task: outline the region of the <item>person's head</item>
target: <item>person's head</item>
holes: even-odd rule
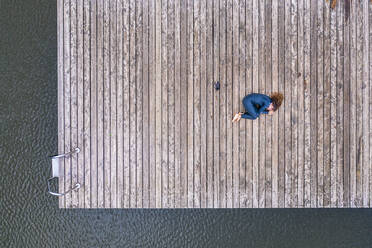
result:
[[[272,101],[272,102],[267,109],[270,111],[276,111],[281,105],[284,98],[283,94],[278,92],[274,92],[270,97]]]

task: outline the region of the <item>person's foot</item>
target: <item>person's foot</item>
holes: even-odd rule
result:
[[[237,113],[234,117],[232,121],[232,123],[240,121],[242,113]]]

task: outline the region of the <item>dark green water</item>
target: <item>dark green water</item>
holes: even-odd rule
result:
[[[125,210],[59,210],[57,199],[46,193],[46,180],[50,174],[50,162],[46,157],[57,152],[57,67],[56,0],[10,1],[0,0],[0,188],[0,248],[7,247],[318,247],[372,247],[372,209],[325,210],[320,209],[296,210]]]

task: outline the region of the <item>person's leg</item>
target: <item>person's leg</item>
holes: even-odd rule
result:
[[[252,117],[256,118],[257,116],[257,110],[253,103],[251,101],[249,97],[247,96],[246,95],[243,99],[243,105],[246,111],[246,113]]]

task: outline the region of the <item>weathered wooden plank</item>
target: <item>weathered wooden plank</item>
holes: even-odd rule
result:
[[[130,11],[129,0],[125,0],[124,3],[124,64],[124,83],[123,87],[124,91],[124,137],[124,207],[129,209],[130,205],[130,94],[130,56],[129,58],[130,50],[129,51],[130,43],[130,22],[129,15]]]
[[[157,202],[156,197],[158,193],[158,185],[156,180],[157,172],[156,154],[158,146],[157,147],[156,132],[156,96],[158,83],[157,78],[157,67],[158,57],[156,57],[156,53],[157,49],[155,36],[156,34],[156,7],[155,0],[151,0],[149,3],[149,178],[149,192],[150,196],[149,201],[149,208],[155,208]]]
[[[134,209],[137,205],[137,163],[138,165],[137,156],[137,137],[136,133],[138,124],[137,121],[137,94],[138,94],[136,82],[136,75],[137,77],[136,67],[138,59],[136,55],[136,22],[136,0],[131,0],[129,4],[129,22],[130,20],[129,29],[130,27],[129,34],[129,75],[129,131],[129,139],[130,151],[129,161],[130,165],[129,170],[130,197],[130,207]]]
[[[246,31],[245,27],[246,23],[246,4],[244,0],[239,0],[239,22],[238,26],[239,36],[239,46],[237,52],[237,56],[234,58],[239,58],[238,64],[239,68],[239,77],[237,81],[239,85],[238,91],[236,96],[237,100],[236,108],[234,112],[238,110],[241,112],[243,110],[241,106],[241,102],[245,95],[246,87],[246,42]],[[246,129],[247,121],[241,121],[237,128],[238,130],[237,135],[239,136],[234,138],[238,141],[238,148],[234,148],[240,153],[238,153],[239,159],[239,168],[238,177],[234,182],[238,188],[239,200],[239,205],[236,205],[241,208],[246,207],[247,202],[246,181],[246,169],[251,166],[246,160]]]
[[[292,190],[291,188],[292,207],[298,207],[298,193],[297,189],[298,185],[298,163],[297,159],[298,155],[298,118],[298,101],[297,96],[298,72],[299,72],[298,68],[297,35],[297,28],[298,24],[297,15],[297,0],[293,0],[291,4],[291,36],[290,40],[291,60],[291,75],[290,75],[292,83],[291,108],[291,131],[292,129],[291,145],[292,149],[291,154],[291,167],[292,183],[291,181]]]
[[[71,127],[70,102],[71,98],[70,91],[71,93],[70,80],[71,66],[70,59],[71,54],[70,47],[70,21],[71,17],[70,10],[70,1],[65,0],[64,5],[64,58],[64,111],[64,131],[65,135],[64,140],[64,151],[67,152],[71,151]],[[64,159],[64,185],[63,192],[67,190],[71,187],[71,177],[70,179],[71,171],[71,159],[67,158],[69,159]],[[69,207],[70,203],[69,202],[71,198],[69,193],[64,198],[63,208]]]
[[[123,68],[124,54],[124,30],[123,15],[124,11],[123,0],[118,0],[116,10],[116,15],[117,23],[115,33],[116,31],[117,55],[117,61],[116,59],[117,69],[116,79],[117,85],[117,93],[116,97],[117,105],[117,176],[117,197],[117,208],[124,208],[124,128],[123,130],[124,122],[124,107],[125,103],[123,102],[124,96],[124,91],[123,87],[124,83],[124,72]]]
[[[285,149],[285,207],[292,207],[292,169],[291,156],[292,152],[291,135],[291,97],[292,91],[291,68],[291,53],[292,55],[291,46],[291,42],[292,38],[291,33],[291,2],[286,0],[285,5],[285,61],[285,67],[284,72],[285,84],[284,86],[285,90],[284,111],[285,109],[284,124],[284,129],[285,135],[284,139]]]
[[[258,165],[259,159],[258,154],[259,154],[258,150],[259,142],[257,135],[259,130],[258,121],[254,119],[252,130],[253,137],[252,148],[252,177],[253,175],[252,188],[253,199],[252,208],[259,208],[259,173],[258,169],[259,163]],[[258,85],[259,85],[258,70],[259,62],[258,64],[259,53],[258,48],[259,50],[259,18],[258,11],[254,11],[259,8],[259,4],[257,0],[253,1],[253,23],[252,27],[253,31],[252,37],[253,41],[253,61],[252,65],[253,69],[253,75],[252,92],[259,92]]]
[[[233,36],[233,25],[232,20],[233,10],[233,6],[232,0],[227,0],[226,11],[226,42],[225,40],[226,48],[226,78],[225,82],[226,92],[226,112],[224,117],[231,116],[232,114],[233,101],[232,97],[233,93],[233,77],[232,75],[233,71],[232,64],[233,56],[232,52],[233,46],[232,42]],[[226,156],[226,207],[231,208],[233,204],[233,155],[232,151],[233,141],[232,143],[233,136],[232,123],[229,118],[226,118]]]
[[[343,153],[344,153],[343,146],[344,139],[343,134],[344,130],[343,129],[343,89],[345,84],[343,75],[344,67],[344,61],[343,34],[344,18],[343,14],[344,6],[343,0],[339,5],[337,9],[337,78],[336,82],[337,96],[337,103],[336,107],[337,111],[337,121],[336,119],[337,127],[337,141],[336,139],[337,145],[337,190],[337,207],[343,207],[343,176],[344,178],[343,169],[344,164]]]
[[[110,2],[104,0],[103,11],[103,65],[103,85],[103,110],[102,114],[103,118],[103,163],[103,180],[104,198],[103,207],[108,208],[111,206],[111,145],[110,132],[113,130],[110,130],[111,126],[110,124],[111,108],[110,104],[111,100],[110,91],[111,93],[110,76],[110,24],[112,21],[110,17]]]
[[[188,162],[187,158],[188,154],[187,150],[188,138],[188,123],[187,119],[188,115],[187,109],[188,77],[188,65],[189,61],[188,54],[188,47],[189,47],[187,35],[188,35],[187,20],[188,16],[187,1],[181,1],[180,6],[180,46],[180,55],[185,61],[179,66],[181,67],[180,76],[181,80],[180,85],[181,97],[180,95],[181,105],[181,123],[180,121],[181,129],[181,142],[180,146],[181,152],[181,161],[180,168],[181,166],[180,179],[181,177],[180,188],[181,194],[180,199],[181,203],[180,206],[186,209],[188,202]]]
[[[215,208],[219,207],[219,202],[220,194],[219,196],[220,188],[220,124],[219,120],[220,114],[220,95],[221,90],[217,91],[214,91],[213,98],[213,114],[213,143],[215,144],[213,148],[214,159],[213,162],[213,207]],[[220,75],[220,48],[219,50],[220,42],[220,6],[221,2],[217,1],[213,1],[213,81],[215,82],[220,81],[220,85],[222,83]]]
[[[207,108],[207,85],[209,85],[207,79],[207,62],[206,58],[207,46],[207,42],[206,38],[207,34],[207,2],[202,0],[199,5],[200,9],[199,15],[200,15],[199,21],[200,43],[200,80],[200,145],[200,208],[206,208],[207,202],[207,145],[207,117],[210,113],[208,115]]]
[[[58,153],[63,155],[64,151],[64,127],[65,123],[64,114],[64,86],[65,88],[64,81],[64,37],[64,1],[57,1],[57,29],[58,49],[57,51],[58,61],[57,65],[58,69],[57,73],[58,77],[58,100],[57,98],[58,104]],[[59,192],[63,192],[64,188],[65,175],[64,174],[59,177]],[[64,207],[64,197],[59,197],[59,207],[62,208]],[[64,172],[65,167],[65,163],[63,162],[62,164]],[[61,171],[62,173],[62,168],[59,168]]]
[[[124,208],[130,208],[130,141],[130,87],[129,82],[130,78],[130,74],[129,66],[130,68],[129,55],[130,35],[129,4],[129,0],[124,0],[123,7],[123,52],[124,56],[123,63],[123,100],[123,117],[124,121],[123,123],[124,149],[123,147],[124,155]]]
[[[278,178],[279,174],[278,168],[279,162],[279,144],[278,140],[279,130],[279,111],[277,111],[272,118],[272,137],[271,160],[272,165],[271,170],[271,203],[272,203],[271,207],[275,208],[279,207],[279,203],[278,198],[279,194],[278,190],[279,184]],[[279,36],[278,13],[278,1],[273,1],[271,6],[272,10],[271,14],[272,22],[272,92],[279,92],[279,56],[278,58],[279,43],[278,34]]]
[[[328,22],[323,20],[324,16],[323,12],[325,8],[329,8],[327,4],[320,0],[318,2],[317,17],[316,22],[317,20],[317,52],[316,50],[317,56],[317,111],[317,164],[318,168],[317,175],[318,180],[317,185],[317,206],[321,207],[323,206],[324,192],[324,163],[323,159],[324,155],[323,153],[324,149],[324,130],[323,126],[324,122],[324,105],[325,103],[323,99],[324,93],[324,83],[325,85],[324,76],[324,66],[325,60],[324,56],[328,56],[326,57],[329,58],[329,44],[324,44],[324,31]],[[329,61],[326,62],[329,64]]]
[[[174,47],[175,49],[174,18],[174,11],[175,13],[174,5],[174,1],[168,1],[168,15],[167,22],[168,20],[167,29],[168,27],[167,43],[168,63],[167,67],[168,77],[168,131],[169,137],[168,164],[169,168],[168,173],[168,205],[171,209],[175,207],[174,203],[175,177],[175,79],[175,59],[174,61],[175,54]]]
[[[368,38],[369,62],[369,67],[368,69],[370,73],[369,76],[369,81],[365,82],[369,84],[369,91],[371,95],[372,93],[372,78],[371,74],[372,68],[372,48],[371,50],[372,42],[372,4],[368,4],[369,8],[368,15],[369,13],[368,19],[369,35],[368,33],[369,39]],[[369,165],[369,206],[372,207],[372,165],[370,162]],[[369,112],[369,130],[370,130],[372,130],[372,97],[370,97],[369,100],[369,107],[370,105]],[[369,161],[372,161],[372,132],[370,131],[369,132],[367,139],[369,139],[369,143],[370,147],[369,152]]]
[[[117,0],[110,2],[109,10],[110,18],[110,82],[110,147],[110,183],[111,181],[110,190],[110,208],[118,208],[117,201],[118,192],[117,189],[117,177],[118,173],[117,168],[117,157],[118,153],[117,146],[117,93],[118,89],[117,84],[117,58],[118,54],[116,37],[117,19],[116,15],[117,5]]]
[[[162,127],[161,132],[162,133],[161,138],[162,145],[161,148],[161,154],[162,186],[162,207],[167,209],[168,205],[168,169],[169,165],[168,161],[168,148],[169,144],[168,139],[168,73],[167,42],[168,31],[167,22],[168,15],[167,10],[167,1],[163,0],[161,8],[161,54],[162,58],[161,65],[161,79],[162,83],[161,90],[161,127]]]
[[[156,66],[155,70],[156,78],[156,85],[155,86],[156,94],[154,95],[155,99],[156,111],[155,109],[156,114],[155,119],[156,117],[156,149],[155,153],[156,163],[156,200],[155,208],[160,208],[162,205],[162,150],[162,121],[161,117],[162,113],[162,94],[162,56],[162,31],[161,27],[162,15],[162,4],[160,0],[156,0],[155,7],[155,37],[156,41],[155,46]]]
[[[244,95],[246,95],[252,92],[252,87],[253,79],[252,75],[253,69],[252,67],[253,63],[253,53],[252,49],[253,43],[253,32],[252,28],[253,22],[253,11],[252,9],[253,1],[248,1],[250,2],[246,2],[245,10],[246,14],[246,19],[245,28],[246,32],[245,37],[246,43],[245,52],[246,50],[245,63],[245,69],[246,79]],[[252,149],[252,142],[253,144],[252,135],[252,121],[246,121],[246,131],[245,140],[246,144],[245,161],[246,172],[245,177],[245,189],[247,197],[245,207],[252,207],[253,201],[253,178]]]
[[[310,45],[311,33],[311,20],[310,22],[311,14],[311,10],[310,1],[304,1],[304,43],[303,47],[304,57],[304,78],[303,82],[304,92],[304,207],[311,207],[311,173],[310,140],[311,134],[310,111],[310,84],[311,80],[310,75],[310,55],[311,55],[310,51],[311,43]]]
[[[232,110],[230,116],[239,111],[239,107],[241,99],[242,99],[239,92],[240,88],[240,84],[244,82],[240,81],[239,52],[240,37],[239,28],[240,8],[238,0],[234,0],[232,3],[232,68],[232,105]],[[239,180],[240,168],[240,137],[239,132],[240,124],[238,123],[232,126],[232,190],[232,207],[239,207],[239,186],[240,178]]]
[[[350,116],[349,114],[350,122],[350,150],[349,148],[350,156],[350,207],[356,207],[357,195],[356,196],[357,190],[356,184],[357,182],[356,176],[357,162],[356,164],[357,156],[356,157],[357,152],[356,119],[356,89],[357,81],[356,77],[357,49],[357,45],[356,34],[357,36],[356,27],[356,14],[357,16],[356,8],[358,3],[352,0],[349,20],[350,24],[350,74],[350,97],[349,101],[350,107]]]
[[[98,136],[97,132],[98,128],[97,97],[97,49],[97,1],[92,1],[91,4],[90,22],[91,28],[90,51],[91,55],[90,62],[91,76],[90,80],[91,108],[90,112],[91,116],[91,132],[90,136],[91,144],[91,182],[91,208],[98,208],[98,146]]]
[[[317,130],[316,112],[317,106],[316,81],[317,75],[316,71],[317,65],[316,56],[317,52],[316,48],[317,40],[317,28],[315,20],[317,17],[317,2],[311,2],[311,10],[309,18],[311,18],[310,37],[310,82],[309,80],[310,88],[310,125],[310,130]],[[310,137],[310,158],[309,156],[311,174],[310,181],[310,191],[311,193],[310,197],[310,201],[311,207],[317,207],[317,166],[316,159],[317,153],[317,135],[312,134]]]
[[[331,49],[331,53],[330,74],[331,78],[330,85],[330,164],[331,168],[330,181],[330,207],[337,207],[337,163],[336,131],[337,125],[336,120],[337,116],[337,89],[336,91],[337,83],[337,38],[336,15],[336,10],[332,10],[331,13],[330,29],[330,33],[331,43],[330,42]]]
[[[364,174],[363,165],[363,105],[362,107],[363,101],[362,87],[363,79],[363,39],[363,12],[362,8],[363,4],[360,2],[356,4],[356,69],[356,131],[356,169],[356,207],[362,207],[363,183],[363,172]]]
[[[214,110],[213,106],[214,102],[213,93],[213,63],[214,59],[213,52],[213,5],[214,1],[205,0],[206,4],[205,9],[206,7],[206,49],[205,55],[206,77],[205,85],[206,89],[206,99],[207,97],[206,106],[206,111],[204,114],[206,117],[206,169],[206,207],[213,208],[213,191],[214,185],[213,180],[214,170],[214,146],[213,137],[214,129],[213,131]]]
[[[143,27],[142,31],[143,39],[143,52],[142,56],[143,60],[143,69],[142,73],[143,83],[143,162],[143,186],[142,190],[143,196],[143,207],[146,208],[150,207],[149,203],[150,199],[150,169],[149,167],[150,163],[149,158],[150,146],[149,133],[150,123],[149,114],[150,110],[149,95],[149,83],[150,85],[149,76],[149,30],[150,26],[149,21],[149,1],[143,1]]]
[[[343,181],[344,185],[343,190],[343,207],[350,207],[350,61],[350,19],[346,19],[347,12],[346,7],[349,6],[349,2],[347,0],[345,3],[344,23],[346,24],[343,27],[343,39],[344,37],[343,46],[344,51],[343,72],[343,83],[344,87],[343,96],[343,113],[344,117],[343,122],[344,129],[343,130],[344,139],[343,146],[344,151],[343,154],[343,159],[344,163],[343,168],[344,174]]]
[[[272,1],[266,1],[265,6],[265,93],[269,96],[272,92],[272,85],[273,81],[272,74],[272,27],[271,29],[272,22],[271,18],[272,14]],[[272,208],[272,128],[273,130],[272,116],[265,117],[266,121],[265,130],[266,141],[265,148],[266,149],[265,156],[265,177],[264,181],[265,191],[265,208]]]
[[[80,182],[83,186],[78,192],[77,197],[77,201],[76,206],[80,208],[84,208],[85,204],[85,189],[86,187],[84,174],[85,168],[85,160],[84,162],[85,155],[84,132],[84,117],[85,119],[84,110],[84,73],[83,69],[84,65],[84,41],[83,39],[84,23],[83,1],[78,1],[77,4],[77,145],[81,150],[77,158],[77,182]]]
[[[84,151],[84,208],[92,208],[91,198],[92,200],[92,187],[91,174],[93,170],[91,155],[92,153],[91,146],[92,148],[91,135],[91,127],[93,126],[92,117],[92,108],[91,98],[93,89],[92,84],[93,75],[91,75],[93,68],[91,67],[92,57],[91,49],[92,39],[91,33],[92,33],[91,17],[92,3],[88,1],[84,1],[83,6],[83,49],[84,59],[83,63],[84,97],[84,105],[83,109],[84,113],[83,133]]]
[[[193,123],[194,143],[193,151],[194,171],[194,208],[200,208],[201,192],[201,153],[201,125],[200,108],[201,110],[200,101],[200,91],[201,87],[200,76],[201,71],[200,68],[201,64],[200,57],[201,34],[200,33],[200,1],[196,0],[193,3],[193,61],[193,99],[193,115],[194,113],[193,119],[194,125]]]
[[[297,14],[298,22],[298,29],[297,33],[298,45],[298,69],[297,82],[298,112],[298,151],[298,168],[297,177],[298,175],[297,184],[297,203],[299,208],[304,208],[304,127],[305,129],[304,120],[304,77],[305,73],[304,68],[304,22],[304,1],[300,0],[298,3],[298,16]]]
[[[136,44],[135,48],[136,66],[136,76],[135,74],[136,82],[136,115],[137,119],[136,132],[136,153],[137,158],[136,175],[136,204],[137,208],[142,208],[143,204],[143,129],[144,117],[145,113],[143,110],[143,77],[142,79],[143,68],[143,12],[142,14],[143,9],[142,5],[143,1],[136,1],[136,5],[135,9],[136,13],[135,36]]]
[[[174,135],[175,147],[174,149],[175,153],[175,166],[174,181],[175,185],[174,192],[175,208],[180,208],[181,206],[181,171],[181,36],[181,27],[181,0],[175,0],[174,5],[174,9],[175,13],[174,18],[174,31],[175,47],[174,56],[175,70],[174,80],[175,86],[174,91],[175,107],[175,137]]]
[[[265,208],[265,169],[266,143],[266,139],[265,130],[266,122],[264,116],[261,116],[258,121],[259,125],[259,143],[258,152],[259,166],[258,175],[259,173],[258,180],[258,194],[259,208]],[[265,63],[266,49],[265,38],[266,40],[265,33],[265,5],[263,1],[259,1],[258,8],[259,6],[259,25],[258,29],[259,35],[259,41],[258,48],[259,46],[258,69],[258,92],[265,94],[265,79],[266,81],[265,72]]]
[[[220,54],[220,66],[219,70],[220,74],[221,89],[220,96],[220,107],[219,130],[220,134],[219,139],[220,146],[219,161],[219,208],[226,208],[226,158],[226,152],[227,148],[226,141],[227,132],[226,127],[226,114],[227,116],[226,105],[227,90],[226,88],[227,84],[226,73],[226,43],[226,9],[227,5],[226,0],[222,0],[219,4],[219,32],[219,40],[220,44],[219,48]]]
[[[189,0],[187,4],[187,21],[188,37],[187,35],[188,43],[188,49],[187,53],[188,59],[188,67],[187,71],[188,77],[188,83],[187,88],[188,92],[187,97],[187,122],[188,132],[187,141],[188,155],[187,160],[188,166],[188,176],[187,174],[188,182],[188,187],[187,194],[188,202],[187,207],[194,207],[194,150],[194,138],[193,134],[194,130],[194,84],[194,76],[193,72],[194,66],[194,55],[193,48],[194,50],[193,25],[193,1]]]
[[[323,6],[324,21],[324,63],[324,71],[323,82],[324,86],[323,90],[323,130],[324,128],[323,137],[323,176],[323,205],[317,205],[323,207],[330,207],[330,201],[331,191],[330,186],[331,182],[330,179],[331,175],[330,156],[330,113],[330,94],[331,74],[330,69],[331,57],[330,50],[331,52],[330,19],[330,8],[327,6]],[[318,182],[320,185],[320,180],[318,177]]]
[[[71,140],[71,149],[75,149],[75,147],[78,147],[78,91],[78,79],[77,68],[78,62],[77,39],[78,32],[77,23],[77,2],[73,0],[70,3],[70,42],[70,64],[70,95],[71,97],[70,102],[71,130],[70,128]],[[79,154],[71,157],[71,169],[68,175],[71,181],[71,186],[74,186],[78,179],[78,158]],[[66,195],[66,204],[67,208],[78,208],[78,192],[72,192]]]
[[[103,149],[103,65],[103,20],[103,1],[97,1],[97,24],[96,22],[97,28],[97,80],[97,141],[97,182],[97,208],[104,208],[104,183],[103,179],[104,175],[104,171],[103,158],[104,160]]]
[[[285,207],[285,156],[284,133],[284,121],[285,107],[283,102],[281,107],[278,111],[278,123],[279,121],[278,129],[282,131],[279,132],[278,139],[278,147],[279,145],[278,156],[278,207],[282,208]],[[284,90],[285,79],[284,75],[285,71],[285,25],[284,18],[285,14],[284,7],[284,1],[279,1],[278,6],[278,60],[279,65],[278,68],[278,88],[280,92],[285,93]]]

